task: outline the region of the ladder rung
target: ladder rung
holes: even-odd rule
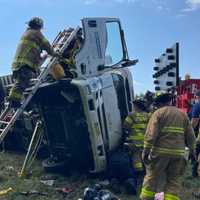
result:
[[[9,124],[9,122],[0,120],[0,123],[5,124]]]
[[[33,78],[29,81],[34,82],[35,82],[39,80],[38,78]]]
[[[0,115],[0,120],[4,119],[4,118],[10,111],[10,110],[9,106],[6,106],[6,107],[2,113]]]
[[[5,88],[10,88],[15,84],[9,84],[5,86],[7,87]]]
[[[48,75],[51,68],[50,67],[55,64],[58,60],[58,58],[52,56],[48,58],[42,63],[41,64],[41,68],[42,66],[43,70],[41,70],[39,75],[38,78],[30,80],[30,84],[29,88],[26,89],[25,92],[29,92],[30,93],[22,102],[22,106],[17,109],[8,123],[3,120],[5,120],[4,117],[10,112],[12,108],[8,105],[5,109],[0,115],[0,123],[2,123],[0,126],[0,143],[1,143],[9,131],[12,126],[23,112],[25,108],[31,100],[32,96],[33,97],[40,85],[43,81]],[[67,34],[63,34],[61,38],[60,35],[57,40],[55,46],[57,47],[53,50],[57,49],[60,53],[63,53],[68,47],[71,41],[73,40],[80,28],[78,27],[70,33],[68,37]],[[5,128],[1,127],[4,126],[5,126]]]
[[[31,91],[27,92],[29,91],[26,91],[22,93],[26,96],[29,95]]]
[[[29,85],[30,87],[35,85],[39,80],[40,79],[31,79]]]
[[[35,87],[33,86],[31,87],[29,87],[25,89],[25,92],[29,92],[33,90]]]
[[[9,106],[9,102],[8,101],[4,103],[4,106],[7,107]]]

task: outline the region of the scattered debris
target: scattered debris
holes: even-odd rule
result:
[[[9,189],[0,190],[0,196],[3,195],[4,195],[14,190],[13,189],[12,187],[7,188]]]
[[[87,200],[93,199],[102,200],[120,200],[120,199],[108,190],[106,190],[102,189],[102,186],[98,184],[96,184],[92,187],[89,187],[85,188],[84,193],[84,198],[82,199]]]
[[[41,180],[57,180],[58,178],[58,176],[53,174],[46,174],[42,176],[41,175]]]
[[[102,185],[104,187],[108,187],[110,184],[109,180],[102,180],[104,181],[100,181],[98,184]]]
[[[73,190],[73,189],[68,187],[65,187],[61,188],[56,188],[56,191],[58,191],[64,194],[68,194],[72,192]]]
[[[200,199],[200,192],[194,192],[193,191],[192,196],[196,198],[194,199]]]
[[[49,186],[53,186],[53,185],[55,181],[56,180],[40,180],[40,182],[44,184]]]
[[[10,171],[14,171],[14,167],[12,166],[8,166],[7,165],[6,170]]]
[[[22,192],[18,192],[22,195],[28,196],[31,195],[35,195],[48,196],[48,193],[42,192],[40,192],[36,190],[32,190],[30,191]]]

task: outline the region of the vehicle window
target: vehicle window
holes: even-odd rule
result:
[[[114,85],[117,95],[118,102],[118,106],[120,111],[121,118],[123,121],[128,114],[127,109],[127,108],[125,89],[124,81],[123,77],[117,74],[112,74],[112,78],[113,78]]]
[[[123,50],[122,45],[120,32],[120,28],[119,23],[115,22],[108,22],[107,24],[106,22],[107,34],[107,44],[105,57],[105,65],[107,66],[111,66],[118,63],[122,60],[123,56]]]
[[[129,112],[133,111],[132,110],[131,97],[130,93],[130,89],[128,79],[126,79],[126,91],[127,95],[128,105]]]

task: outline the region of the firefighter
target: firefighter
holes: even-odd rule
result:
[[[68,47],[64,52],[62,56],[63,57],[60,61],[60,63],[63,68],[66,75],[66,77],[73,78],[77,77],[77,75],[75,71],[76,70],[75,57],[77,53],[80,50],[82,43],[83,45],[82,30],[79,30],[77,34],[70,43]],[[69,35],[75,30],[72,28],[70,28],[66,30],[69,34]]]
[[[199,165],[200,159],[200,133],[199,129],[200,117],[200,90],[198,91],[197,91],[195,95],[195,99],[196,103],[193,105],[191,113],[191,120],[193,128],[194,128],[195,134],[197,138],[196,153],[197,158],[198,156],[198,161],[196,162],[193,161],[192,164],[192,173],[193,177],[195,177],[200,176],[200,163]]]
[[[146,108],[149,113],[153,111],[153,101],[154,93],[150,91],[147,91],[144,96],[144,97]]]
[[[54,56],[58,56],[58,54],[57,53],[53,51],[53,49],[48,41],[43,35],[40,30],[43,28],[43,21],[42,19],[38,17],[34,17],[26,24],[28,24],[28,28],[27,29],[22,36],[18,45],[17,48],[13,63],[12,64],[13,77],[15,81],[14,85],[10,92],[8,99],[12,107],[19,107],[23,96],[23,91],[28,87],[30,79],[34,77],[35,76],[41,62],[42,61],[41,54],[43,50],[47,52],[50,55]]]
[[[184,157],[185,153],[185,148],[187,144],[190,150],[190,155],[194,156],[195,144],[195,136],[190,122],[186,114],[182,112],[177,108],[170,105],[171,99],[171,95],[168,93],[161,93],[155,97],[155,103],[158,108],[152,115],[147,126],[147,128],[144,139],[144,149],[142,155],[143,160],[145,164],[146,170],[146,174],[144,179],[140,197],[141,200],[154,200],[154,197],[157,192],[161,192],[160,183],[159,181],[163,181],[164,189],[165,200],[180,200],[179,195],[181,185],[180,183],[180,179],[183,174],[185,169],[186,161]],[[167,179],[159,179],[164,176]]]
[[[135,171],[138,176],[142,176],[144,173],[144,169],[142,159],[142,154],[144,138],[145,131],[146,127],[149,117],[147,112],[146,111],[145,103],[144,101],[140,99],[137,99],[133,101],[134,109],[135,111],[127,116],[124,123],[124,129],[127,133],[128,137],[127,136],[126,142],[128,142],[130,148],[131,158],[132,156],[133,167]]]

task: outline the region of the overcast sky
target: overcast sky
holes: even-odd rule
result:
[[[70,26],[75,27],[80,24],[80,19],[84,17],[92,17],[96,16],[111,17],[120,17],[125,34],[130,58],[139,59],[139,63],[133,69],[134,75],[135,89],[138,94],[148,89],[151,90],[154,88],[152,82],[152,76],[154,64],[154,58],[158,57],[163,53],[166,48],[171,46],[176,42],[180,42],[180,75],[183,76],[189,72],[193,78],[200,78],[200,19],[200,0],[9,0],[0,0],[0,24],[1,28],[0,47],[0,75],[4,75],[10,73],[11,63],[20,37],[26,27],[24,23],[34,16],[39,16],[43,18],[45,22],[45,26],[44,33],[51,42],[58,32],[66,27]]]

